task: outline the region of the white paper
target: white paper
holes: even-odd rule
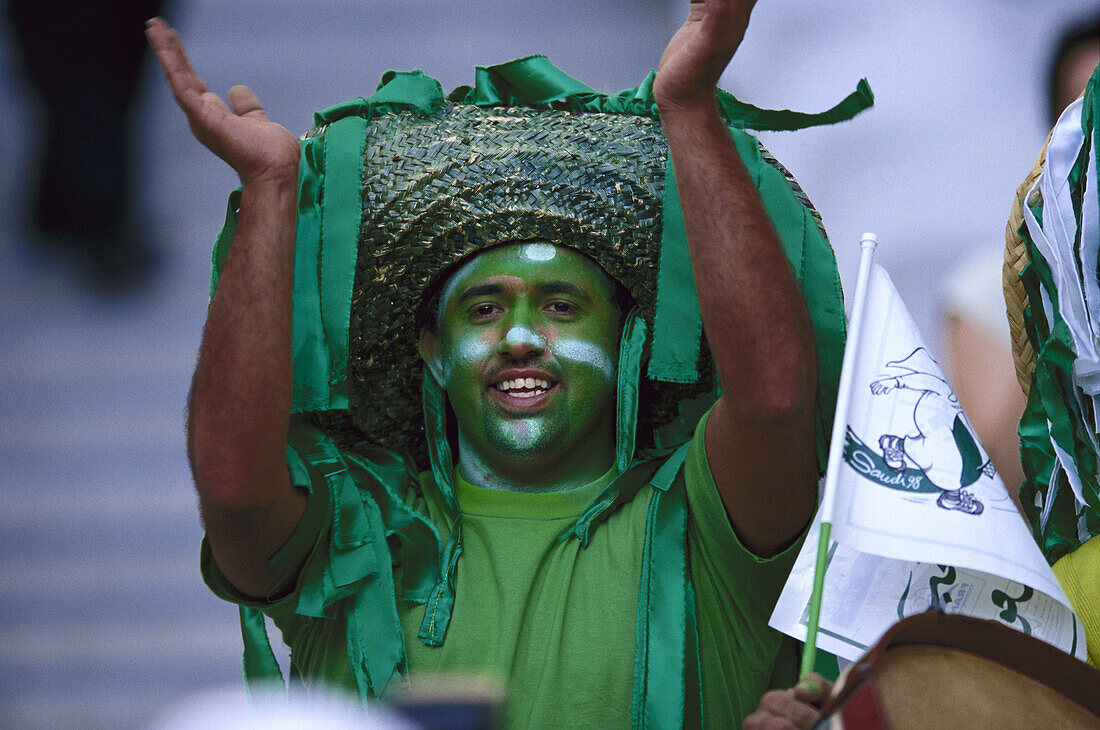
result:
[[[906,616],[937,608],[948,614],[959,614],[997,621],[1044,641],[1082,660],[1086,658],[1084,627],[1063,601],[1026,587],[1018,583],[977,571],[954,568],[950,570],[937,564],[892,560],[846,548],[833,541],[827,570],[816,646],[850,662],[859,659],[889,627]],[[819,527],[815,521],[771,618],[770,626],[801,641],[805,641]]]

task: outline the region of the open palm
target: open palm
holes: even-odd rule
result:
[[[207,89],[201,78],[193,70],[177,34],[159,17],[148,22],[146,34],[177,102],[186,115],[192,132],[199,141],[235,169],[244,183],[292,175],[296,176],[300,151],[296,138],[284,127],[268,120],[260,101],[246,86],[234,86],[228,93],[229,105]]]

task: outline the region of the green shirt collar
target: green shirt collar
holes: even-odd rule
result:
[[[545,520],[577,517],[585,511],[619,473],[613,466],[601,477],[585,485],[571,489],[552,492],[522,492],[507,490],[489,489],[473,485],[461,477],[456,470],[454,477],[457,500],[462,513],[469,516],[507,517]]]

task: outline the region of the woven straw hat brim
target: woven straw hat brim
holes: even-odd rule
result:
[[[1025,242],[1019,232],[1024,224],[1024,205],[1028,203],[1025,199],[1041,173],[1046,160],[1047,145],[1051,139],[1049,135],[1031,170],[1017,189],[1006,228],[1006,244],[1002,277],[1007,316],[1009,321],[1015,370],[1018,382],[1025,396],[1029,395],[1031,380],[1035,365],[1035,354],[1033,346],[1029,339],[1024,321],[1024,313],[1029,306],[1029,297],[1019,276],[1030,262]]]
[[[354,427],[385,447],[421,457],[424,440],[420,407],[421,368],[416,346],[419,333],[418,309],[458,263],[478,251],[512,241],[546,240],[587,254],[628,291],[652,325],[656,295],[656,275],[661,239],[661,209],[667,148],[659,123],[648,118],[611,114],[581,114],[524,108],[483,108],[458,104],[431,115],[394,114],[381,117],[368,124],[364,154],[363,213],[349,327],[349,389]]]

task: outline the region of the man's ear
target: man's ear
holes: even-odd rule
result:
[[[421,330],[418,343],[418,348],[420,356],[428,370],[439,385],[445,388],[446,382],[441,354],[441,347],[438,334],[429,327],[425,326]]]

